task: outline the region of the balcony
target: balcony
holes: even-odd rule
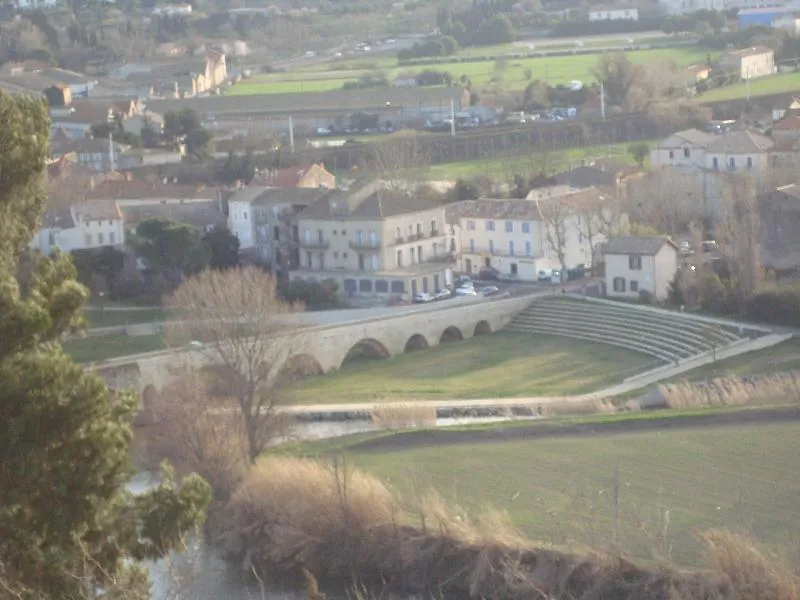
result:
[[[329,241],[316,239],[310,240],[301,239],[298,243],[301,248],[312,250],[315,249],[327,249],[331,246]]]
[[[366,239],[362,240],[349,241],[349,247],[354,250],[376,250],[381,248],[381,244],[380,240],[369,240]]]
[[[427,258],[424,262],[431,263],[451,263],[455,261],[455,256],[449,253],[442,254]]]

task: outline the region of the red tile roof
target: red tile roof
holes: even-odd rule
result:
[[[793,130],[800,129],[800,116],[793,114],[795,115],[790,115],[784,118],[773,125],[773,130]]]
[[[275,178],[275,186],[283,188],[294,188],[298,186],[302,178],[309,170],[314,165],[310,164],[305,165],[300,165],[279,169]]]

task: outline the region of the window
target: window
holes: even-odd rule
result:
[[[372,292],[372,280],[363,279],[359,281],[359,291],[362,292]]]
[[[674,151],[669,151],[669,158],[670,160],[674,159]]]
[[[470,249],[470,253],[475,253],[475,241],[474,239],[470,239],[469,244]]]
[[[103,233],[98,233],[98,243],[99,245],[103,245],[104,243],[104,237]]]
[[[629,255],[629,270],[642,270],[642,260],[640,255]]]
[[[396,257],[396,261],[397,267],[402,267],[403,265],[402,254],[402,250],[397,250]]]
[[[334,251],[333,256],[334,259],[338,259],[339,257],[339,253],[338,251]]]
[[[91,246],[92,244],[92,235],[90,234],[86,234],[85,237],[85,242],[87,246]]]
[[[377,280],[375,283],[375,293],[388,293],[389,289],[388,281],[384,280]]]
[[[402,238],[401,228],[400,227],[396,227],[396,239],[399,240]]]
[[[584,235],[581,233],[579,233],[578,241],[579,245],[583,245],[584,241]]]
[[[274,226],[273,233],[274,242],[275,241],[280,241],[280,228],[279,226]],[[336,230],[334,230],[334,235],[336,234]]]
[[[311,231],[307,229],[305,230],[304,231],[304,239],[307,245],[311,243]]]
[[[319,244],[323,244],[323,231],[321,230],[317,230],[317,240]]]
[[[336,236],[338,234],[338,230],[333,230],[333,236]]]
[[[417,223],[416,226],[416,232],[418,236],[421,236],[423,234],[423,230],[422,225],[421,223]]]
[[[438,256],[438,245],[437,243],[433,243],[432,246],[432,255],[434,258]]]
[[[247,211],[244,211],[243,216],[244,220],[247,220],[248,219],[248,215]]]
[[[394,293],[399,293],[401,294],[405,292],[405,288],[404,283],[403,281],[392,281],[391,284],[391,292]]]
[[[531,242],[526,240],[525,245],[525,255],[527,256],[531,256],[532,254]]]
[[[511,242],[510,240],[508,244],[509,250],[509,255],[513,257],[514,255],[515,257],[515,248],[513,240]]]
[[[377,271],[379,268],[379,263],[378,256],[374,254],[372,255],[371,256],[371,267],[373,271]]]
[[[522,233],[527,234],[531,233],[530,232],[530,223],[528,222],[523,222],[522,225]]]
[[[115,240],[115,234],[114,232],[110,232],[109,235],[109,243],[110,245],[114,245],[116,243]]]
[[[718,156],[717,158],[716,156],[712,158],[712,166],[714,170],[718,170],[719,168]]]
[[[747,157],[747,167],[748,169],[752,169],[753,167],[753,161],[752,157]]]
[[[735,157],[729,157],[728,166],[729,170],[735,170],[736,168],[736,166]]]
[[[508,233],[513,233],[513,222],[511,221],[506,221],[505,224],[505,231]]]
[[[489,240],[489,252],[490,254],[494,254],[494,245],[493,240]]]
[[[686,147],[683,150],[684,157],[686,158],[690,158],[690,154],[691,154],[690,148]]]
[[[423,250],[422,246],[418,246],[417,251],[417,258],[419,262],[423,262]]]
[[[307,251],[307,256],[306,254],[307,260],[307,266],[310,270],[313,266],[312,253],[309,251]]]
[[[435,219],[432,219],[430,223],[431,231],[432,236],[437,234],[438,227],[437,229],[437,223]]]
[[[343,252],[342,255],[343,259],[347,260],[346,259],[348,258],[348,254],[347,252]]]
[[[629,283],[629,287],[631,292],[638,292],[639,290],[638,281],[632,280]]]
[[[319,252],[321,253],[318,253],[318,258],[319,270],[324,270],[325,268],[325,260],[324,262],[325,255],[323,252]]]
[[[55,245],[56,243],[56,233],[52,231],[50,231],[48,235],[49,243],[51,245]]]
[[[518,267],[517,263],[511,263],[510,268],[510,273],[513,277],[518,275]]]
[[[488,221],[488,219],[485,223],[485,230],[488,231],[494,231],[495,229],[495,225],[494,221]]]
[[[617,277],[613,279],[613,288],[615,292],[625,292],[625,279],[621,277]]]
[[[414,264],[415,260],[415,250],[412,246],[410,249],[409,247],[410,263],[413,264]]]
[[[356,234],[356,244],[360,246],[363,245],[363,231],[357,229]]]
[[[467,229],[470,231],[474,231],[475,229],[475,221],[473,220],[468,220],[467,223]]]

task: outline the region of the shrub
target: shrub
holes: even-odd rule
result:
[[[669,408],[680,409],[695,407],[713,407],[797,403],[800,402],[800,372],[789,372],[755,378],[742,379],[721,377],[705,382],[684,382],[676,384],[661,384],[658,390]]]
[[[299,301],[303,302],[307,309],[312,310],[323,310],[337,307],[339,305],[338,286],[336,282],[331,280],[326,280],[322,282],[312,282],[298,279],[293,281],[280,283],[278,287],[278,292],[282,299],[289,303],[293,303]]]
[[[747,303],[745,310],[747,316],[755,320],[781,325],[800,327],[800,289],[794,288],[776,289],[755,294]]]

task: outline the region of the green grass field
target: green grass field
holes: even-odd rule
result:
[[[257,75],[233,87],[228,94],[239,95],[325,91],[341,88],[346,81],[355,81],[361,75],[378,70],[383,71],[390,83],[400,72],[415,74],[427,69],[449,72],[457,80],[463,75],[469,76],[473,84],[480,87],[489,84],[495,72],[496,61],[456,62],[452,61],[428,65],[416,65],[400,66],[394,57],[382,57],[377,59],[349,60],[338,63],[323,63],[292,72]],[[529,58],[505,58],[501,88],[508,90],[523,90],[531,80],[545,80],[551,85],[566,84],[573,80],[588,82],[595,81],[591,71],[597,63],[599,54],[582,54],[569,56],[552,56]],[[695,48],[678,47],[632,51],[625,54],[631,61],[640,64],[668,60],[673,61],[682,67],[706,58],[707,53]],[[530,80],[525,76],[528,69],[532,72]],[[516,49],[521,53],[525,49]]]
[[[142,308],[133,310],[112,310],[86,309],[85,314],[90,328],[98,328],[119,326],[131,324],[146,323],[163,321],[165,318],[165,311],[160,308]]]
[[[451,163],[431,166],[413,174],[420,178],[434,181],[443,180],[467,179],[479,176],[486,176],[496,179],[501,178],[511,179],[514,174],[531,174],[541,172],[556,172],[577,166],[582,159],[595,158],[610,158],[624,163],[636,164],[628,151],[629,143],[622,143],[599,146],[589,146],[547,153],[539,152],[520,157]],[[654,144],[656,140],[648,140],[648,144]],[[648,158],[645,167],[650,162]]]
[[[163,337],[159,335],[131,336],[120,335],[111,336],[79,338],[66,341],[63,345],[65,350],[77,362],[92,362],[134,354],[156,351],[164,349]]]
[[[368,402],[386,400],[421,400],[514,397],[578,394],[602,388],[653,365],[652,360],[647,356],[608,346],[564,338],[504,332],[498,332],[462,342],[440,345],[430,349],[411,352],[385,360],[364,360],[345,365],[339,372],[304,381],[287,391],[287,402],[297,404]]]
[[[682,565],[698,567],[700,546],[692,537],[693,529],[727,528],[742,532],[783,551],[796,550],[800,532],[800,464],[797,460],[797,437],[800,433],[800,422],[787,422],[690,427],[603,434],[600,424],[593,433],[564,437],[483,442],[476,444],[439,442],[434,445],[414,443],[410,435],[407,449],[393,435],[391,446],[369,450],[356,445],[346,448],[350,462],[375,474],[408,500],[431,486],[439,491],[451,505],[456,503],[475,513],[487,505],[507,511],[513,523],[534,540],[560,547],[586,545],[607,550],[613,538],[614,506],[618,507],[620,543],[626,553],[640,559],[651,559],[660,553]],[[612,500],[617,482],[618,502]]]
[[[751,97],[769,95],[796,91],[800,90],[800,71],[791,73],[783,73],[751,80],[749,85]],[[697,97],[697,102],[702,103],[730,100],[746,99],[747,95],[747,90],[745,82],[733,85],[713,89]]]

